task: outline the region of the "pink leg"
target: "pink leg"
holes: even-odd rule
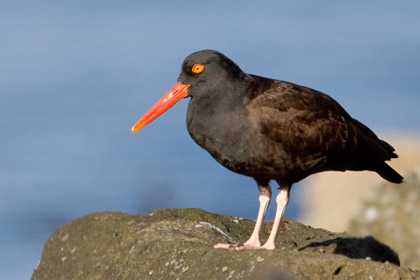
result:
[[[252,249],[256,249],[261,248],[260,238],[260,234],[262,226],[266,213],[266,212],[271,200],[272,191],[270,186],[269,185],[265,187],[259,185],[260,193],[259,199],[260,203],[260,206],[255,226],[253,232],[248,240],[244,243],[244,247]]]
[[[290,190],[290,186],[280,186],[280,191],[276,198],[277,207],[272,229],[270,234],[269,237],[266,242],[261,248],[270,250],[275,249],[275,242],[281,221],[283,217],[284,213],[289,201]]]
[[[260,205],[256,222],[254,229],[250,237],[243,245],[235,246],[231,244],[224,244],[220,243],[214,246],[214,248],[231,249],[243,250],[246,249],[261,249],[260,237],[260,233],[267,209],[269,205],[271,199],[272,191],[270,186],[267,181],[267,184],[259,184],[260,195],[259,197]]]

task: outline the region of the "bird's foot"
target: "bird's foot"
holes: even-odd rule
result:
[[[266,242],[262,247],[261,245],[261,249],[271,250],[275,249],[275,245],[274,242]]]

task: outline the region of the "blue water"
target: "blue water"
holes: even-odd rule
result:
[[[192,141],[185,128],[185,115],[187,100],[182,101],[163,116],[137,134],[132,136],[130,128],[146,110],[175,84],[183,58],[191,52],[206,48],[217,49],[232,58],[247,72],[303,84],[331,94],[355,117],[374,129],[389,129],[418,132],[420,128],[420,33],[419,2],[413,1],[351,2],[339,5],[337,1],[261,1],[212,1],[204,4],[194,1],[156,1],[145,4],[140,1],[2,1],[0,11],[0,224],[0,270],[4,279],[29,279],[41,256],[43,244],[56,228],[76,218],[92,212],[117,211],[140,214],[159,208],[182,207],[199,207],[209,211],[255,219],[258,203],[258,191],[253,180],[230,172],[222,167]],[[299,190],[299,183],[293,190],[291,204],[285,216],[296,219],[300,207],[292,200]],[[270,209],[268,219],[272,219],[274,210]]]

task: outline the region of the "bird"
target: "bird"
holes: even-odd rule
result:
[[[398,157],[392,146],[377,136],[371,129],[352,117],[338,102],[328,95],[308,87],[289,82],[246,73],[234,62],[222,53],[214,50],[201,50],[188,55],[181,65],[181,72],[174,87],[157,102],[131,129],[134,134],[165,112],[181,99],[190,98],[187,110],[187,129],[192,139],[222,165],[232,171],[253,178],[257,184],[259,191],[259,208],[253,232],[246,242],[237,244],[223,243],[215,244],[214,248],[235,250],[258,249],[275,250],[275,243],[289,199],[292,185],[312,174],[327,171],[373,171],[386,180],[395,183],[402,183],[403,177],[385,162]],[[273,179],[279,184],[279,192],[275,199],[277,206],[271,231],[265,243],[260,243],[260,235],[266,212],[272,197],[272,191],[270,183]]]

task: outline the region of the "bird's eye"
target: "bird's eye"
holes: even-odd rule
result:
[[[204,69],[204,65],[200,64],[195,64],[192,68],[191,72],[192,70],[192,72],[197,74],[202,72]]]

